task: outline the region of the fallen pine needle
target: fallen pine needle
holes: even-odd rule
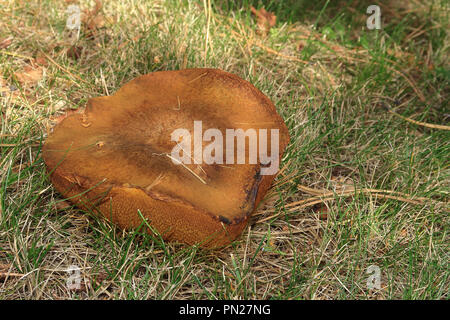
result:
[[[414,120],[410,118],[406,117],[403,116],[389,109],[388,111],[398,117],[404,120],[417,125],[422,126],[429,128],[445,130],[450,130],[450,126],[433,124],[428,123]]]
[[[28,60],[33,60],[33,58],[32,57],[19,54],[16,53],[3,50],[1,51],[0,52],[3,54],[11,56],[16,57],[22,58]]]
[[[367,189],[369,188],[358,189],[350,188],[349,190],[343,191],[341,193],[324,190],[318,190],[302,186],[298,186],[299,189],[311,194],[315,193],[316,196],[306,199],[287,204],[284,206],[289,212],[293,212],[303,208],[312,206],[329,201],[336,200],[336,196],[341,197],[348,197],[354,195],[355,193],[372,194],[376,195],[377,198],[384,199],[390,199],[408,203],[415,205],[420,205],[427,201],[432,201],[429,198],[419,197],[414,198],[407,194],[389,190]],[[279,212],[275,214],[258,221],[258,223],[272,219],[283,212]]]
[[[298,62],[303,64],[307,64],[310,62],[302,60],[296,57],[283,54],[273,49],[263,45],[261,43],[251,40],[249,40],[248,43],[249,45],[253,45],[258,47],[262,49],[271,54],[276,55],[286,60]]]
[[[41,52],[45,55],[47,59],[57,67],[64,72],[68,74],[72,77],[75,78],[80,81],[85,83],[89,83],[87,81],[76,75],[72,73],[68,70],[60,65],[55,61],[48,55],[44,52],[41,49]],[[78,83],[72,80],[77,86],[81,86]]]
[[[419,197],[413,198],[411,195],[400,192],[388,190],[373,189],[367,188],[360,189],[350,188],[347,190],[341,192],[337,191],[335,192],[326,190],[322,190],[314,189],[299,185],[297,188],[308,193],[316,195],[316,197],[329,197],[333,196],[333,200],[335,195],[340,196],[348,196],[354,194],[355,192],[367,194],[377,194],[377,196],[401,201],[406,202],[413,204],[422,204],[427,201],[430,201],[431,199],[423,197]],[[286,207],[290,207],[295,206],[296,203],[302,203],[307,200],[313,200],[315,197],[311,198],[292,203],[286,205]]]
[[[17,273],[1,272],[0,273],[0,279],[4,279],[10,277],[21,277],[25,275],[23,274]]]
[[[207,184],[203,179],[192,170],[180,161],[177,159],[173,157],[168,154],[166,154],[166,156],[176,163],[180,164],[192,174],[197,178],[204,184]]]

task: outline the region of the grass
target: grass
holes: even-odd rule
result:
[[[366,30],[366,7],[378,1],[147,1],[106,1],[101,11],[103,21],[90,30],[84,22],[78,40],[66,27],[66,2],[52,0],[32,1],[6,0],[0,7],[0,40],[12,38],[11,45],[0,50],[0,78],[4,89],[0,98],[0,299],[381,299],[448,299],[449,285],[448,197],[449,193],[449,131],[408,122],[391,112],[416,121],[445,126],[449,124],[449,7],[446,1],[410,1],[380,2],[383,22],[381,30]],[[82,108],[90,97],[110,94],[136,76],[160,70],[173,70],[192,67],[215,67],[234,73],[249,81],[271,98],[289,127],[292,140],[283,159],[282,170],[264,202],[255,213],[243,235],[225,250],[211,251],[165,242],[157,236],[138,231],[123,232],[106,221],[71,206],[52,188],[39,152],[54,118],[68,109]],[[258,34],[255,20],[249,11],[252,5],[276,13],[277,23],[266,36]],[[45,61],[45,73],[34,85],[25,85],[16,74],[39,57]],[[368,289],[366,270],[372,265],[379,266],[381,274],[381,289]],[[71,274],[66,271],[71,264],[80,267],[81,287],[70,291],[66,284]],[[93,10],[94,2],[81,1],[80,8]],[[334,193],[327,202],[318,196],[327,191]],[[365,188],[386,192],[362,192]]]

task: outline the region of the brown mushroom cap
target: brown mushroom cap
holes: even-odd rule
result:
[[[289,140],[288,130],[271,101],[250,83],[232,74],[216,69],[187,69],[189,70],[156,72],[136,78],[119,89],[114,95],[90,99],[83,113],[73,113],[60,120],[47,139],[43,148],[43,157],[53,184],[59,192],[80,207],[97,211],[123,228],[136,228],[143,222],[138,210],[165,239],[192,244],[199,243],[206,247],[218,247],[228,244],[241,233],[249,217],[268,189],[275,175],[260,175],[261,164],[250,164],[248,160],[243,164],[194,164],[176,165],[169,156],[176,143],[171,140],[171,134],[175,129],[184,128],[193,133],[194,121],[202,121],[203,131],[209,128],[216,128],[225,133],[225,129],[279,129],[279,155],[280,159]],[[211,142],[202,142],[204,147]]]

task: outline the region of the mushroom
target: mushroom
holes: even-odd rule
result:
[[[114,95],[91,98],[82,112],[73,112],[62,117],[47,138],[43,148],[43,158],[53,184],[62,195],[81,208],[99,213],[123,229],[134,229],[144,224],[167,240],[213,248],[226,246],[240,234],[274,179],[278,163],[289,141],[289,134],[286,126],[270,100],[250,83],[232,74],[216,69],[186,69],[188,70],[155,72],[137,78],[124,85]],[[238,133],[244,134],[239,142]],[[255,147],[255,134],[259,140]],[[254,153],[258,149],[256,163]],[[262,144],[265,133],[268,137]],[[268,170],[271,165],[275,170]]]

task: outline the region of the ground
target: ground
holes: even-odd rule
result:
[[[449,37],[449,9],[447,1],[274,1],[228,0],[166,1],[42,1],[3,0],[0,9],[0,299],[389,299],[448,299],[449,283],[448,197],[449,193]],[[249,81],[270,98],[287,124],[291,135],[291,142],[282,160],[281,170],[264,202],[256,211],[242,236],[226,249],[214,251],[165,242],[158,237],[136,231],[123,232],[106,221],[75,208],[53,189],[40,154],[42,145],[56,118],[68,110],[82,108],[90,97],[112,94],[126,82],[140,75],[161,70],[174,70],[192,67],[213,67],[232,72]],[[374,3],[381,9],[381,29],[367,28],[367,8]],[[78,5],[83,13],[79,33],[68,20],[74,11],[69,5]],[[379,285],[367,283],[379,274]]]

